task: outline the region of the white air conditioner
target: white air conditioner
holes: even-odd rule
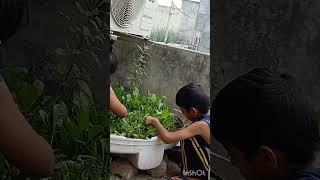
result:
[[[116,31],[124,33],[132,34],[141,36],[145,37],[149,37],[152,29],[152,21],[153,17],[156,13],[156,10],[158,6],[157,0],[111,0],[110,13],[110,27],[112,31]]]

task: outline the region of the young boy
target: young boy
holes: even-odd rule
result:
[[[319,120],[314,117],[314,112],[309,100],[295,79],[290,75],[266,68],[257,68],[237,78],[231,82],[219,92],[213,104],[214,109],[212,110],[215,116],[215,123],[212,128],[212,133],[215,138],[223,144],[225,148],[229,153],[232,163],[239,168],[240,171],[247,180],[320,180],[319,155],[318,153],[320,141],[319,126]]]
[[[159,121],[159,120],[153,117],[146,117],[146,124],[149,125],[154,126],[157,130],[158,137],[164,142],[168,144],[175,142],[180,141],[181,148],[182,164],[182,168],[183,176],[177,177],[173,177],[170,179],[208,179],[209,169],[209,157],[206,148],[209,148],[210,142],[210,125],[209,102],[209,97],[201,86],[193,83],[190,83],[179,90],[176,96],[176,103],[181,109],[185,117],[192,121],[192,124],[187,127],[175,132],[170,132],[163,127]]]

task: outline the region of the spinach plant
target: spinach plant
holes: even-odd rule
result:
[[[118,118],[111,114],[111,133],[131,138],[145,139],[150,138],[156,136],[156,131],[154,128],[145,126],[145,116],[152,116],[158,118],[162,125],[169,130],[174,130],[176,124],[175,117],[168,106],[166,104],[166,98],[164,97],[158,96],[149,92],[143,94],[139,92],[138,88],[135,87],[130,89],[126,89],[118,84],[114,84],[113,88],[120,100],[127,107],[128,111],[128,116],[123,119]]]

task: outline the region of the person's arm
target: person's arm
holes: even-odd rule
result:
[[[187,139],[194,136],[199,135],[203,136],[204,132],[203,130],[204,126],[207,126],[205,122],[201,121],[193,123],[187,127],[183,129],[174,132],[170,132],[162,126],[158,119],[153,117],[147,117],[146,120],[146,124],[149,125],[150,125],[156,128],[158,137],[165,143],[168,144],[183,140]]]
[[[127,109],[119,100],[113,90],[111,86],[110,88],[110,110],[116,115],[121,118],[123,118],[127,116]]]
[[[35,132],[31,126],[24,117],[20,111],[18,107],[14,101],[11,94],[4,81],[0,81],[0,149],[0,153],[3,153],[10,162],[18,168],[25,174],[29,176],[40,177],[47,177],[53,175],[55,163],[55,158],[53,150],[46,140]]]

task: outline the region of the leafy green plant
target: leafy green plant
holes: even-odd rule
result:
[[[150,51],[151,53],[151,47],[145,44],[142,46],[137,45],[137,46],[139,50],[137,54],[137,57],[133,59],[133,65],[129,65],[130,70],[129,71],[128,78],[129,86],[133,87],[137,87],[137,82],[140,84],[142,84],[142,78],[146,76],[147,75],[146,72],[148,69],[147,63],[151,58]]]
[[[108,179],[109,175],[109,114],[103,109],[98,108],[94,95],[87,84],[87,67],[91,65],[101,65],[100,54],[106,51],[106,45],[109,41],[109,24],[106,16],[109,12],[110,1],[98,0],[74,0],[65,3],[71,2],[74,6],[74,10],[65,12],[59,11],[58,14],[62,16],[67,23],[65,28],[68,35],[66,39],[61,40],[65,42],[63,47],[59,47],[53,52],[48,51],[38,65],[34,65],[28,69],[24,67],[4,69],[4,75],[7,83],[19,108],[35,130],[47,140],[51,144],[55,151],[57,163],[54,176],[48,179],[66,180],[81,179]],[[14,167],[2,156],[0,156],[0,179],[31,179],[25,176],[18,169]]]
[[[156,136],[156,130],[150,127],[146,127],[144,122],[146,116],[152,116],[158,118],[162,125],[169,130],[173,130],[176,126],[175,116],[174,115],[166,104],[166,98],[164,97],[158,96],[149,92],[143,94],[139,92],[138,88],[126,89],[118,84],[114,84],[113,88],[120,100],[127,108],[129,113],[127,117],[123,119],[118,118],[111,114],[111,133],[131,138],[135,138],[142,139],[150,138]]]
[[[55,172],[53,179],[86,179],[93,177],[97,178],[108,178],[109,157],[108,159],[109,150],[108,146],[109,138],[109,131],[108,114],[103,110],[96,108],[94,101],[94,97],[86,82],[80,79],[74,79],[74,83],[70,85],[72,87],[70,92],[56,96],[47,96],[44,91],[45,87],[41,80],[31,78],[27,70],[23,68],[18,68],[14,69],[6,69],[4,74],[9,87],[22,112],[26,115],[28,121],[32,124],[33,128],[49,142],[54,148],[58,163]],[[0,164],[6,170],[2,174],[4,179],[15,177],[23,178],[18,169],[12,166],[2,157]]]

